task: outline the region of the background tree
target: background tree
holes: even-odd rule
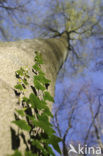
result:
[[[103,136],[102,129],[103,131],[102,122],[102,118],[103,120],[102,113],[103,115],[102,110],[103,104],[102,99],[103,101],[103,96],[102,94],[103,90],[98,90],[98,88],[93,88],[93,86],[92,82],[88,82],[84,81],[86,82],[77,88],[79,89],[74,89],[76,86],[76,84],[69,86],[71,87],[66,87],[66,86],[63,88],[67,88],[60,91],[60,94],[64,94],[63,95],[62,101],[59,95],[57,99],[56,97],[56,102],[53,111],[54,115],[53,122],[52,120],[55,130],[57,131],[57,135],[62,138],[62,142],[61,147],[63,155],[63,156],[67,155],[68,156],[76,153],[70,153],[69,155],[70,144],[74,145],[76,149],[80,143],[82,147],[83,146],[87,145],[88,147],[95,146],[93,147],[98,146],[100,147],[102,152],[103,152],[103,142],[102,138]],[[93,89],[93,92],[90,91]]]

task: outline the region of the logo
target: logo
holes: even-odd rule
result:
[[[70,146],[69,154],[70,152],[77,153],[78,153],[72,144],[68,145]]]
[[[97,154],[95,155],[99,154],[103,153],[101,152],[101,148],[99,147],[89,147],[86,145],[82,147],[79,143],[76,151],[75,147],[71,144],[70,145],[69,144],[70,148],[68,152],[71,153],[72,152],[78,154]]]

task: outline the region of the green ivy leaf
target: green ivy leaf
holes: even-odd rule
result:
[[[29,104],[30,102],[29,98],[28,98],[24,96],[23,98],[23,102],[25,102]]]
[[[34,66],[33,64],[33,68],[34,70],[39,72],[40,71],[41,71],[40,67],[37,62]]]
[[[40,82],[34,79],[34,85],[36,89],[44,91],[46,89],[42,84],[41,86]]]
[[[24,79],[22,80],[25,85],[28,85],[28,83],[26,79]]]
[[[45,121],[45,123],[46,125],[46,122],[50,122],[49,121],[47,114],[44,112],[40,115],[39,116],[39,120],[44,121]],[[51,123],[48,124],[49,125]]]
[[[30,131],[31,127],[29,126],[25,120],[15,120],[17,121],[13,121],[11,122],[17,125],[17,126],[23,130],[28,131]]]
[[[49,138],[49,142],[57,152],[61,154],[61,151],[59,146],[58,143],[62,141],[62,139],[54,135],[53,135]]]
[[[21,91],[24,89],[22,85],[20,84],[18,84],[14,86],[16,90],[17,89]]]
[[[25,109],[17,110],[16,108],[16,112],[21,116],[24,117],[25,116],[25,112],[26,108]]]
[[[43,60],[41,54],[38,53],[38,52],[34,52],[36,53],[35,60],[38,64],[43,64]]]
[[[36,148],[40,150],[40,153],[42,153],[42,155],[48,155],[49,154],[47,150],[42,146],[43,140],[33,140],[32,143],[32,145],[36,147]]]
[[[42,109],[41,101],[40,100],[35,94],[31,93],[29,97],[30,101],[31,104],[33,108]]]
[[[44,130],[49,136],[53,134],[55,132],[52,128],[50,123],[49,122],[45,122],[45,119],[44,121],[42,120],[37,120],[39,121],[35,122],[36,126],[37,126]]]
[[[44,100],[48,100],[49,101],[54,102],[54,98],[51,96],[49,92],[45,91],[44,94],[43,98],[44,96]]]
[[[45,76],[39,73],[39,75],[35,76],[34,75],[34,80],[39,81],[44,85],[50,83],[50,80],[46,79]]]
[[[47,106],[44,110],[44,113],[53,118],[53,115]]]
[[[20,70],[17,70],[16,72],[19,76],[23,76],[24,74],[24,70],[21,66]]]
[[[49,146],[46,148],[48,149],[48,153],[52,155],[50,156],[55,156],[54,152],[53,152],[51,147]]]
[[[35,145],[38,149],[43,150],[44,148],[42,146],[40,141],[35,139],[35,140],[32,141],[32,145]]]

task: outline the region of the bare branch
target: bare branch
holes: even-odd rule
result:
[[[103,95],[102,95],[97,98],[99,98],[99,104],[97,110],[95,114],[89,127],[86,135],[84,141],[84,145],[85,145],[88,139],[90,132],[91,129],[94,124],[97,117],[100,111],[101,105],[101,101],[100,100],[101,96],[103,96]]]

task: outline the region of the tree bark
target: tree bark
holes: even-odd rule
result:
[[[46,74],[47,78],[51,80],[51,83],[48,89],[53,97],[54,95],[54,88],[57,74],[60,68],[64,62],[67,56],[68,50],[68,43],[67,39],[66,34],[63,34],[60,38],[56,39],[57,38],[45,39],[39,39],[25,40],[13,42],[0,42],[0,156],[5,156],[6,154],[10,154],[12,151],[11,138],[10,129],[11,125],[14,126],[10,122],[14,120],[14,115],[15,109],[19,106],[15,103],[17,103],[17,98],[14,93],[13,89],[17,82],[15,75],[15,71],[19,69],[22,66],[27,66],[31,69],[34,62],[35,51],[40,51],[42,54],[44,62],[43,68],[43,72]],[[31,78],[30,82],[32,82],[32,74],[31,70],[29,74],[30,74]],[[51,109],[53,104],[49,104]],[[27,95],[30,91],[30,88],[27,92]]]

